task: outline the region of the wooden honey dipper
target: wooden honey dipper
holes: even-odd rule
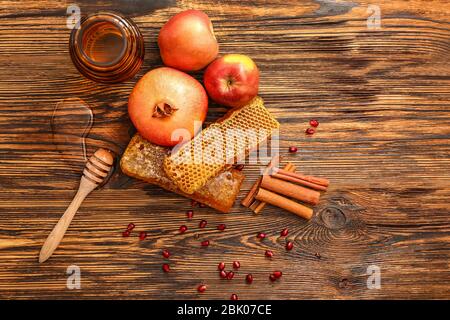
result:
[[[83,201],[95,188],[105,180],[112,168],[113,161],[113,157],[110,152],[104,149],[98,149],[88,160],[84,169],[83,172],[78,190],[71,203],[63,215],[55,226],[42,247],[39,256],[39,263],[42,263],[49,259],[58,246],[62,239],[72,220]]]

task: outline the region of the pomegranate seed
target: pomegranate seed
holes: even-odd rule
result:
[[[265,252],[265,256],[271,258],[272,258],[274,254],[273,253],[271,250],[266,250]]]
[[[296,153],[298,150],[298,148],[294,146],[290,146],[292,147],[289,147],[289,153]]]
[[[131,231],[135,228],[135,224],[133,223],[129,223],[127,227],[127,231]]]
[[[235,272],[231,271],[227,273],[227,279],[229,280],[233,279],[234,275],[234,273]]]
[[[226,229],[226,225],[224,224],[219,224],[217,227],[218,230],[223,231]]]
[[[319,124],[318,120],[314,119],[311,119],[309,122],[312,127],[318,127],[319,125]]]
[[[288,229],[286,228],[282,230],[280,234],[283,238],[284,237],[288,235]]]
[[[127,230],[123,232],[122,235],[124,237],[129,237],[130,236],[130,232],[131,231]]]
[[[192,219],[194,215],[194,214],[193,210],[188,210],[186,213],[188,219]]]
[[[315,129],[313,128],[309,128],[305,130],[305,133],[309,135],[311,135],[315,133]]]
[[[222,279],[228,278],[227,277],[227,272],[223,270],[221,270],[219,274]]]
[[[163,249],[162,254],[164,258],[169,258],[170,256],[170,252],[168,250],[164,250]]]
[[[182,225],[181,227],[180,225],[179,232],[182,233],[186,232],[188,228],[184,225]]]
[[[196,207],[198,204],[198,202],[194,200],[191,200],[191,207]]]
[[[199,224],[200,229],[201,228],[205,228],[207,224],[207,221],[205,220],[201,220]]]
[[[139,239],[141,240],[145,240],[147,237],[147,232],[141,231],[139,234]]]
[[[233,268],[235,269],[239,269],[240,267],[240,262],[238,261],[234,261],[233,264]]]
[[[238,296],[236,294],[232,294],[230,298],[232,300],[238,300]]]
[[[220,262],[218,265],[218,270],[221,271],[225,269],[225,263],[224,262]]]
[[[162,265],[162,270],[167,273],[168,272],[170,271],[170,267],[168,263],[167,265],[166,263]]]
[[[205,286],[207,285],[199,285],[197,289],[199,293],[200,292],[201,293],[205,292],[207,287]]]
[[[272,273],[274,277],[278,279],[279,278],[281,278],[282,274],[282,272],[280,271],[275,271]]]
[[[238,164],[240,165],[236,165],[235,168],[236,170],[241,171],[244,169],[244,165],[242,164]]]
[[[262,239],[264,239],[266,236],[266,234],[261,232],[257,234],[257,238]]]
[[[246,277],[246,281],[249,285],[250,284],[253,282],[253,278],[252,274],[248,274]]]
[[[205,247],[209,246],[210,242],[209,240],[206,240],[201,242],[201,246]]]
[[[293,249],[294,244],[291,242],[289,241],[287,242],[285,247],[287,248],[285,249],[289,251]]]
[[[277,280],[277,279],[272,273],[269,277],[269,279],[273,282]]]

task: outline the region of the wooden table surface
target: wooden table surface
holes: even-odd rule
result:
[[[68,50],[69,33],[65,1],[0,1],[0,298],[63,298],[228,299],[233,292],[243,299],[323,299],[450,298],[450,216],[449,212],[450,182],[450,6],[447,0],[376,1],[381,11],[381,28],[368,28],[367,19],[377,10],[364,0],[170,1],[77,1],[83,15],[103,9],[120,11],[133,18],[143,32],[146,43],[145,65],[135,79],[116,85],[101,85],[82,78],[71,62]],[[68,140],[66,145],[53,143],[51,121],[55,105],[66,98],[81,98],[91,106],[94,114],[94,124],[86,139],[88,155],[101,146],[110,148],[120,157],[134,131],[126,111],[128,96],[134,84],[146,71],[161,65],[156,39],[160,27],[175,13],[188,8],[203,9],[212,19],[222,53],[246,53],[257,62],[261,72],[260,94],[281,124],[281,153],[285,161],[293,161],[303,173],[328,177],[332,182],[330,190],[322,197],[310,222],[269,206],[257,217],[236,203],[230,215],[223,215],[209,208],[197,208],[194,221],[186,221],[185,211],[190,209],[190,200],[125,176],[118,167],[107,184],[92,194],[83,204],[55,255],[46,264],[38,265],[37,258],[41,245],[73,197],[84,165],[79,139]],[[243,265],[232,281],[220,280],[216,270],[217,262],[224,261],[230,266],[235,259]],[[67,289],[67,268],[74,265],[81,269],[81,289]],[[381,289],[368,289],[368,268],[374,265],[381,269]],[[244,170],[246,178],[239,201],[257,177],[260,166],[249,165]],[[166,275],[161,271],[163,247],[171,251],[172,272]],[[286,252],[278,232],[287,226],[290,231],[288,238],[295,243],[294,250]],[[303,134],[311,117],[321,121],[317,133],[310,137]],[[214,120],[226,111],[223,107],[211,103],[207,121]],[[285,274],[278,283],[269,283],[268,274],[277,268]],[[136,233],[127,239],[120,234],[130,222],[136,223]],[[187,224],[191,231],[179,236],[177,231],[180,224]],[[252,285],[245,284],[244,276],[251,272],[256,279]],[[205,294],[198,294],[196,288],[202,282],[209,286]],[[197,226],[200,219],[208,220],[208,227],[200,232]],[[254,236],[260,231],[267,232],[268,238],[261,242]],[[199,240],[211,239],[210,248],[200,248]],[[137,231],[148,231],[146,241],[139,241]],[[271,261],[263,256],[267,248],[276,254]],[[214,228],[224,222],[228,229],[222,234]],[[291,144],[300,148],[297,154],[287,154]]]

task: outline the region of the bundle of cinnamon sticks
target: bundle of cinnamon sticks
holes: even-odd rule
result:
[[[329,179],[308,176],[295,172],[295,167],[292,163],[288,163],[283,169],[278,169],[279,157],[274,157],[265,170],[263,174],[255,183],[247,195],[241,202],[242,206],[249,207],[254,213],[260,213],[267,203],[284,209],[306,219],[310,219],[313,214],[313,209],[301,203],[312,205],[318,204],[320,197],[320,191],[326,191],[329,185]],[[294,200],[303,202],[299,203]]]

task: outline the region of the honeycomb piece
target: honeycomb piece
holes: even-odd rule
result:
[[[225,213],[229,212],[234,203],[244,179],[243,173],[234,169],[227,170],[213,177],[201,188],[192,194],[185,194],[172,182],[166,174],[163,168],[163,161],[171,149],[155,145],[146,140],[136,133],[129,143],[121,159],[120,164],[122,172],[132,177],[160,186],[165,189],[187,197],[216,209]]]
[[[164,170],[172,181],[185,193],[191,194],[206,184],[208,180],[238,160],[245,158],[250,152],[254,150],[272,134],[274,130],[279,128],[279,123],[264,106],[263,100],[259,97],[255,97],[249,104],[238,109],[233,109],[222,118],[199,133],[194,139],[180,147],[164,160]]]

